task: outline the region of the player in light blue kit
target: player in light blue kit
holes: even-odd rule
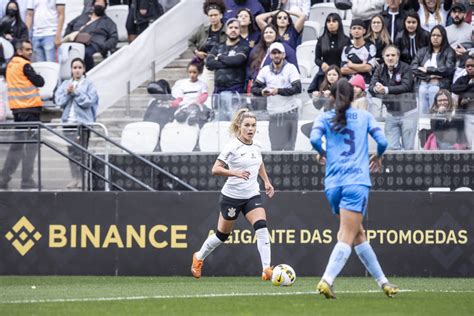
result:
[[[317,286],[318,292],[328,298],[336,298],[332,286],[335,279],[341,271],[350,255],[353,246],[361,261],[388,297],[393,297],[398,291],[398,287],[388,282],[382,270],[375,254],[366,237],[362,222],[366,210],[371,183],[369,171],[375,172],[381,170],[382,164],[382,156],[387,146],[387,142],[383,133],[376,125],[375,119],[368,111],[351,108],[351,103],[353,99],[353,87],[347,80],[342,79],[337,82],[336,88],[331,91],[335,100],[335,109],[324,113],[315,120],[311,133],[310,140],[314,148],[319,152],[318,161],[322,164],[326,164],[325,191],[333,212],[340,218],[340,225],[337,237],[338,241],[331,254],[324,274]],[[377,141],[377,154],[372,156],[369,162],[368,145],[368,133]],[[326,137],[326,152],[322,147],[322,136]]]

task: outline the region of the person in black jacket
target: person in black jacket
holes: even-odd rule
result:
[[[400,52],[397,47],[393,45],[389,45],[384,49],[383,54],[384,63],[377,66],[369,86],[369,90],[371,94],[382,99],[382,103],[386,106],[388,112],[385,122],[385,132],[388,142],[388,148],[394,150],[398,150],[402,149],[409,150],[414,148],[417,123],[416,101],[412,93],[413,87],[413,78],[410,66],[400,60]]]
[[[385,25],[390,36],[392,43],[394,42],[396,37],[397,33],[403,30],[404,26],[404,20],[406,15],[406,11],[400,8],[402,0],[386,0],[387,8],[382,14],[385,22]]]
[[[160,17],[164,13],[164,9],[158,0],[131,0],[130,2],[129,13],[127,18],[126,27],[128,34],[129,44],[139,35],[151,24]]]
[[[451,92],[455,94],[459,95],[458,106],[458,112],[461,113],[474,114],[474,57],[470,55],[465,62],[466,75],[459,77],[453,84],[451,88]]]
[[[318,90],[324,79],[325,74],[331,65],[335,65],[339,67],[341,63],[341,55],[343,50],[346,45],[350,45],[350,39],[345,35],[341,18],[339,14],[335,13],[329,13],[326,19],[323,33],[319,38],[316,44],[315,53],[315,62],[319,69],[318,73],[315,76],[310,86],[313,91],[310,92]]]
[[[106,0],[93,0],[94,9],[90,15],[86,13],[79,16],[71,21],[67,26],[65,34],[67,35],[73,32],[85,33],[90,35],[90,39],[86,42],[82,42],[85,46],[85,56],[84,60],[86,64],[86,71],[88,71],[94,67],[93,55],[98,52],[105,56],[107,52],[112,51],[116,47],[118,40],[117,26],[105,13],[107,5]],[[76,36],[76,41],[78,41],[78,36]]]
[[[420,113],[424,114],[428,113],[428,110],[433,103],[436,92],[440,89],[450,89],[453,75],[455,71],[455,64],[456,60],[454,51],[449,45],[445,28],[441,25],[437,25],[431,29],[429,46],[423,48],[418,51],[413,60],[411,66],[416,81],[415,82],[418,89],[418,94]]]
[[[5,10],[6,14],[0,21],[0,36],[5,38],[12,43],[14,47],[16,42],[20,42],[24,40],[27,40],[29,36],[27,26],[23,21],[20,14],[17,1],[12,0],[8,2]]]
[[[399,48],[400,52],[400,60],[410,65],[415,56],[417,51],[422,48],[428,46],[429,42],[430,34],[422,28],[420,24],[420,20],[418,14],[414,11],[409,11],[405,16],[403,23],[403,29],[396,36],[394,44]]]
[[[226,21],[226,33],[227,37],[226,41],[214,46],[205,59],[205,63],[207,68],[215,71],[215,87],[214,94],[217,95],[218,102],[214,99],[213,107],[218,109],[218,117],[222,120],[229,120],[237,109],[238,105],[234,100],[236,96],[243,92],[246,78],[246,64],[250,49],[247,42],[240,37],[240,23],[237,19],[233,18]]]

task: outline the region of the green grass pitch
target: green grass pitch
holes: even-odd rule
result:
[[[1,276],[0,281],[0,315],[221,315],[342,315],[346,316],[363,315],[474,315],[474,279],[432,278],[393,278],[389,280],[400,286],[401,291],[393,300],[386,297],[371,278],[338,278],[334,288],[338,296],[338,300],[327,300],[315,293],[316,277],[306,277],[298,278],[292,287],[276,287],[255,277],[204,277],[196,281],[191,277],[74,277],[52,276],[48,277],[14,276]]]

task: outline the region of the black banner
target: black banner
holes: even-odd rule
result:
[[[134,192],[88,193],[76,192],[46,193],[0,192],[0,275],[189,275],[192,254],[199,249],[206,237],[216,229],[218,214],[218,192]],[[410,192],[375,192],[371,195],[365,223],[368,237],[387,275],[408,276],[435,276],[474,277],[474,246],[473,242],[474,214],[474,194],[467,192],[444,193]],[[277,192],[274,198],[265,201],[269,227],[272,238],[272,264],[287,263],[294,267],[298,275],[322,275],[335,241],[339,222],[331,213],[323,192]],[[237,220],[236,228],[229,241],[220,247],[206,259],[203,271],[204,275],[260,275],[261,266],[252,227],[242,217]],[[354,251],[344,270],[343,275],[364,275],[365,272]]]
[[[446,187],[453,191],[460,187],[474,187],[474,153],[466,151],[448,152],[401,152],[393,151],[385,154],[383,163],[384,167],[382,173],[372,174],[373,191],[426,191],[431,187]],[[268,173],[276,190],[283,191],[313,191],[324,190],[324,184],[325,168],[317,163],[315,153],[283,153],[264,153],[263,158]],[[144,157],[180,178],[184,181],[200,190],[216,191],[220,189],[225,181],[225,177],[211,177],[211,170],[217,156],[217,154],[195,153],[177,155],[161,154],[150,155]],[[175,181],[161,174],[137,159],[129,155],[109,155],[110,162],[159,191],[170,190],[187,190]],[[111,171],[110,179],[115,183],[128,190],[146,190],[117,172]],[[92,177],[93,189],[97,191],[104,191],[105,183],[97,177]],[[104,167],[102,163],[93,159],[92,166],[98,172],[104,175]]]

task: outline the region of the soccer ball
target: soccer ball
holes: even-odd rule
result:
[[[273,270],[272,276],[271,280],[273,285],[278,286],[290,286],[295,282],[296,278],[296,274],[293,268],[290,266],[286,264],[278,264]]]

